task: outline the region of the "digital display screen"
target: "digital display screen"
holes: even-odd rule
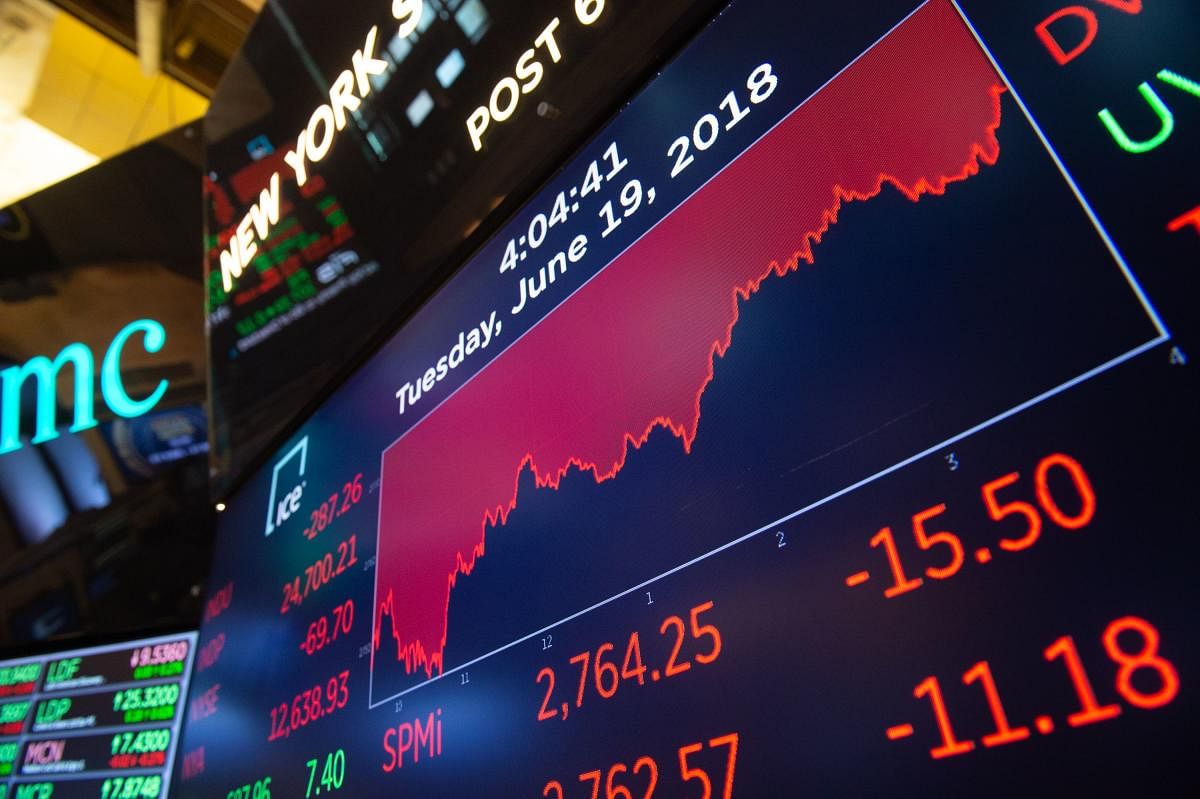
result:
[[[0,661],[0,796],[34,799],[67,797],[83,799],[159,799],[168,795],[196,643],[196,633],[190,632],[51,654],[36,658]]]
[[[1198,708],[1192,493],[1198,388],[1191,362],[1200,202],[1190,132],[1200,128],[1200,12],[1183,2],[1013,3],[940,0],[829,4],[734,0],[564,166],[228,500],[220,528],[178,778],[183,797],[349,796],[696,797],[1073,794],[1086,787],[1139,795],[1150,780],[1185,795],[1200,786],[1188,765]],[[605,3],[580,0],[556,18],[565,31],[604,14]]]
[[[267,4],[216,93],[205,121],[205,258],[213,487],[222,496],[263,463],[288,430],[366,353],[373,350],[634,90],[649,72],[648,52],[663,60],[707,21],[718,0],[678,0],[581,6],[591,24],[563,25],[563,0],[526,0],[518,4],[479,0],[424,0],[396,4],[373,2],[328,6],[291,2]],[[493,119],[489,99],[502,74],[505,108]]]
[[[280,333],[288,327],[378,272],[378,262],[363,263],[360,254],[346,245],[355,235],[353,226],[338,201],[320,180],[314,180],[294,202],[281,203],[279,227],[265,243],[253,265],[259,281],[235,294],[224,291],[220,269],[209,273],[207,302],[211,340],[222,360],[233,361]],[[253,200],[273,170],[283,165],[282,152],[273,152],[247,165],[231,177],[227,186],[209,177],[206,186],[215,219],[226,227],[222,234],[209,234],[207,258],[217,263],[220,247],[227,246],[236,233],[234,210]],[[234,309],[253,304],[261,306],[234,319]]]

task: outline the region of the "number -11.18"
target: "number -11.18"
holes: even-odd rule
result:
[[[1128,616],[1109,623],[1102,637],[1103,646],[1110,660],[1118,666],[1115,684],[1116,692],[1131,705],[1140,709],[1157,709],[1170,703],[1178,694],[1180,682],[1175,666],[1159,654],[1160,634],[1153,625],[1141,618]],[[1067,723],[1074,728],[1112,719],[1122,714],[1121,706],[1114,703],[1102,705],[1096,695],[1072,637],[1063,635],[1043,651],[1045,661],[1062,661],[1075,692],[1079,709],[1067,716]],[[1029,727],[1011,725],[1005,710],[989,663],[981,660],[962,675],[964,685],[979,684],[987,701],[995,731],[982,737],[984,747],[993,747],[1029,739],[1031,735]],[[942,740],[929,753],[935,760],[968,753],[975,749],[975,742],[956,738],[940,682],[934,675],[920,681],[912,693],[916,699],[928,699]],[[1043,715],[1034,720],[1038,732],[1045,735],[1053,731],[1053,719]],[[894,739],[912,734],[912,725],[901,725],[888,730],[888,737]],[[1134,676],[1143,672],[1135,686]]]

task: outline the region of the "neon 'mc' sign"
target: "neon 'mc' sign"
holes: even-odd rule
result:
[[[30,377],[36,380],[37,396],[33,444],[40,444],[58,438],[56,391],[59,373],[68,362],[74,369],[74,399],[73,422],[68,432],[77,433],[97,426],[94,409],[94,385],[95,363],[91,350],[83,343],[72,343],[63,348],[53,361],[43,356],[34,357],[24,364],[0,370],[0,455],[21,449],[21,389]],[[166,341],[166,331],[158,321],[142,319],[127,324],[111,342],[102,361],[100,373],[101,394],[112,413],[125,418],[134,418],[145,414],[155,407],[167,391],[168,381],[162,379],[150,395],[140,400],[130,397],[122,381],[120,367],[122,353],[130,338],[140,332],[143,337],[142,345],[147,353],[154,354],[162,350]]]

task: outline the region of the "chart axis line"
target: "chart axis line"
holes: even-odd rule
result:
[[[892,465],[722,545],[543,627],[463,663],[376,702],[368,696],[370,710],[420,690],[453,674],[460,672],[626,597],[640,592],[652,585],[774,529],[941,451],[997,424],[1020,414],[1127,362],[1171,340],[1169,335],[1161,335],[1071,379],[957,434],[924,449]]]

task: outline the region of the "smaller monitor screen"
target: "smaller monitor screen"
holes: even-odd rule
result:
[[[196,642],[194,631],[24,658],[0,661],[0,799],[28,797],[63,799],[160,799],[167,797]]]

